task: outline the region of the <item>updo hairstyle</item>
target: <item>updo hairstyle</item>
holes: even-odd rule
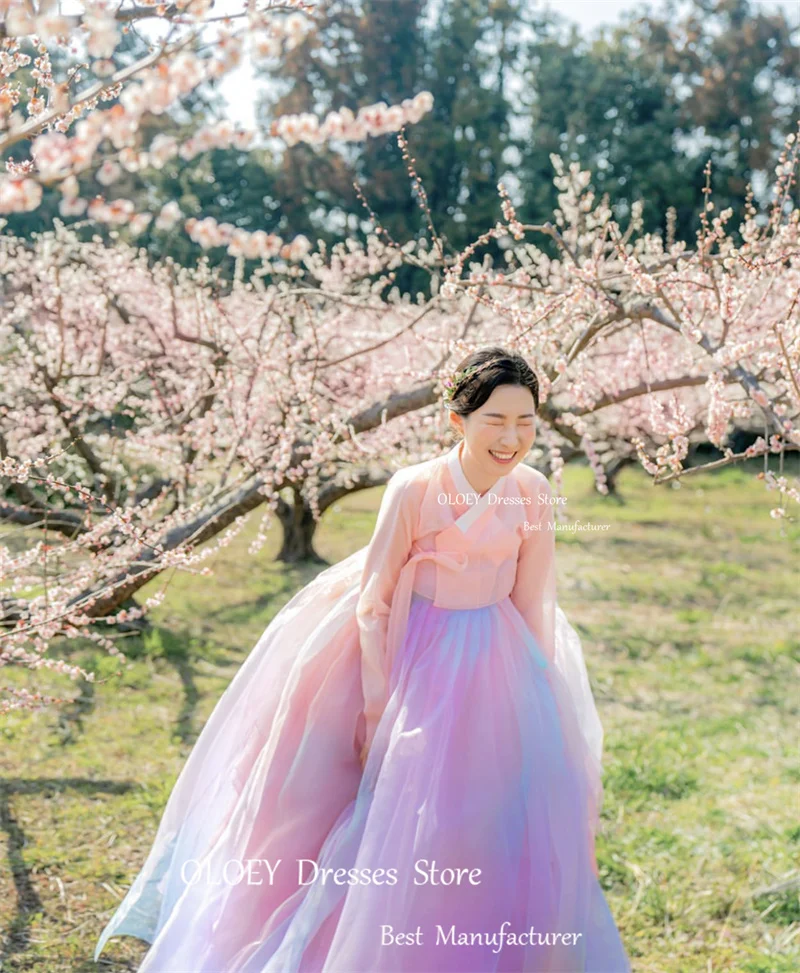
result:
[[[447,391],[444,404],[448,410],[464,418],[479,409],[490,397],[495,388],[502,385],[513,385],[526,387],[532,392],[536,411],[539,406],[539,384],[536,375],[523,357],[500,346],[492,346],[470,353],[453,370],[458,379]],[[464,377],[463,373],[469,369],[475,369]]]

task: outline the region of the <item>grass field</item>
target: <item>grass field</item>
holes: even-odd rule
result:
[[[602,831],[597,846],[601,881],[637,973],[796,973],[800,965],[800,529],[787,527],[787,537],[767,514],[776,498],[742,468],[688,477],[680,488],[655,487],[636,469],[620,474],[621,503],[592,494],[588,469],[570,466],[564,474],[569,519],[611,524],[608,532],[563,532],[558,537],[559,601],[581,637],[606,737]],[[278,532],[257,558],[245,553],[256,526],[252,523],[217,557],[213,579],[175,574],[150,636],[122,640],[132,666],[115,677],[116,660],[73,645],[57,651],[96,670],[98,683],[74,684],[35,674],[37,684],[77,698],[65,711],[8,716],[0,729],[0,971],[50,973],[135,970],[147,945],[131,938],[113,939],[97,965],[91,959],[97,936],[145,859],[170,790],[204,722],[231,678],[277,609],[320,568],[288,570],[273,562]],[[369,541],[381,490],[349,497],[328,515],[318,534],[317,550],[333,563]],[[3,671],[4,681],[30,684],[30,673]]]

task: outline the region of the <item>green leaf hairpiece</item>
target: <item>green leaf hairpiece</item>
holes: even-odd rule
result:
[[[478,365],[472,365],[461,371],[456,372],[443,383],[443,397],[446,402],[451,402],[458,387],[466,378],[478,369]]]

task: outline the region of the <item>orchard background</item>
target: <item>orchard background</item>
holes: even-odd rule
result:
[[[0,469],[0,719],[4,736],[0,814],[8,855],[0,870],[0,963],[3,969],[89,970],[94,939],[141,862],[170,787],[206,715],[267,621],[316,570],[367,543],[382,486],[397,467],[441,452],[449,443],[441,384],[472,347],[502,343],[526,355],[540,378],[542,403],[535,447],[528,457],[570,501],[561,526],[591,517],[611,524],[607,539],[561,532],[561,599],[580,631],[607,735],[605,845],[599,847],[601,876],[637,970],[795,970],[800,953],[800,873],[797,868],[797,580],[800,423],[800,210],[798,204],[800,33],[791,8],[736,0],[695,0],[642,8],[606,28],[582,33],[554,10],[523,0],[422,0],[308,3],[297,0],[60,3],[0,0]],[[138,947],[118,942],[99,965],[132,970]]]

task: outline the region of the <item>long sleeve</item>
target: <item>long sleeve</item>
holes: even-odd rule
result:
[[[510,596],[513,604],[520,612],[548,661],[553,664],[555,656],[555,632],[557,593],[556,589],[555,536],[553,506],[548,503],[537,504],[541,493],[549,499],[552,495],[552,490],[547,480],[543,476],[534,496],[533,510],[538,506],[537,529],[527,530],[523,538],[519,553],[516,580]]]
[[[388,699],[388,683],[389,675],[385,653],[388,624],[393,594],[402,568],[408,559],[413,540],[416,509],[408,482],[396,473],[389,480],[381,501],[374,533],[367,550],[356,609],[360,638],[362,683],[366,724],[366,747],[371,746],[375,731]]]

